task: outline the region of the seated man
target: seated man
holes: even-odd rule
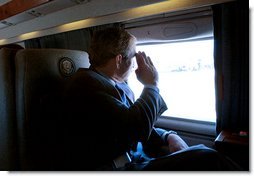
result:
[[[89,69],[80,69],[71,79],[66,89],[66,95],[65,120],[68,124],[68,129],[65,129],[65,141],[64,146],[70,149],[66,157],[69,161],[66,165],[66,170],[238,170],[236,166],[225,158],[221,156],[215,151],[204,146],[198,146],[190,147],[174,132],[153,127],[157,119],[167,108],[165,103],[159,92],[158,86],[158,73],[151,60],[144,52],[136,52],[136,38],[123,29],[117,28],[107,28],[107,29],[99,31],[93,36],[89,52],[89,59],[91,65]],[[144,86],[143,92],[138,99],[134,101],[133,93],[128,86],[127,81],[129,75],[133,69],[134,61],[135,57],[137,62],[138,68],[135,70],[137,78]],[[145,154],[159,152],[162,146],[167,146],[166,155],[155,158],[152,158]]]

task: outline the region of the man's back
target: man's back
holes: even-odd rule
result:
[[[77,73],[69,82],[65,93],[66,97],[64,101],[66,104],[65,109],[66,121],[71,130],[67,130],[66,136],[69,136],[66,144],[71,148],[75,146],[77,150],[72,151],[74,155],[80,155],[80,157],[89,158],[84,161],[91,161],[92,165],[98,166],[111,162],[117,157],[128,151],[132,145],[138,142],[144,136],[149,136],[152,126],[150,128],[151,121],[154,121],[154,114],[159,113],[153,109],[150,110],[150,107],[145,107],[147,104],[144,105],[144,99],[150,99],[150,105],[151,107],[158,106],[161,110],[165,105],[160,97],[153,99],[146,95],[154,94],[153,90],[148,90],[140,101],[129,108],[121,102],[121,98],[116,88],[106,79],[101,75],[91,70],[85,69],[80,69]],[[147,118],[144,114],[149,114],[149,111],[151,111]]]

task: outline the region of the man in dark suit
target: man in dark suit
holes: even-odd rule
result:
[[[198,146],[190,147],[173,131],[168,131],[154,127],[156,120],[167,108],[166,104],[159,93],[158,84],[158,73],[151,60],[144,52],[136,52],[136,38],[124,30],[119,28],[107,28],[107,29],[99,31],[93,36],[89,52],[89,59],[91,65],[89,69],[80,69],[71,79],[67,87],[66,97],[65,101],[67,104],[65,111],[66,119],[69,128],[65,130],[65,141],[64,146],[70,149],[65,157],[68,161],[65,167],[69,170],[186,170],[210,170],[223,169],[205,164],[209,159],[213,162],[218,162],[218,153],[203,146]],[[134,102],[133,94],[127,84],[129,74],[133,71],[134,59],[136,58],[138,68],[135,70],[137,78],[144,86],[143,92],[138,99]],[[204,166],[191,166],[190,162],[196,157],[189,157],[191,150],[192,156],[196,155]],[[152,158],[148,155],[161,151],[164,145],[164,155],[166,145],[166,156],[158,158]],[[187,156],[192,159],[184,159]]]

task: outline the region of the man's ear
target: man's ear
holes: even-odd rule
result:
[[[115,59],[116,61],[116,65],[117,69],[120,69],[120,64],[121,66],[122,60],[123,58],[121,54],[118,54]]]

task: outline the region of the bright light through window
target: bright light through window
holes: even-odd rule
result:
[[[145,51],[148,56],[150,56],[159,73],[159,86],[160,92],[168,106],[168,110],[161,115],[166,116],[177,117],[181,118],[214,122],[216,121],[215,102],[214,70],[213,47],[213,40],[203,40],[199,41],[183,42],[164,44],[158,44],[137,46],[137,51]],[[137,81],[135,73],[130,76],[129,83],[135,94],[136,98],[138,98],[143,88],[143,85]]]

